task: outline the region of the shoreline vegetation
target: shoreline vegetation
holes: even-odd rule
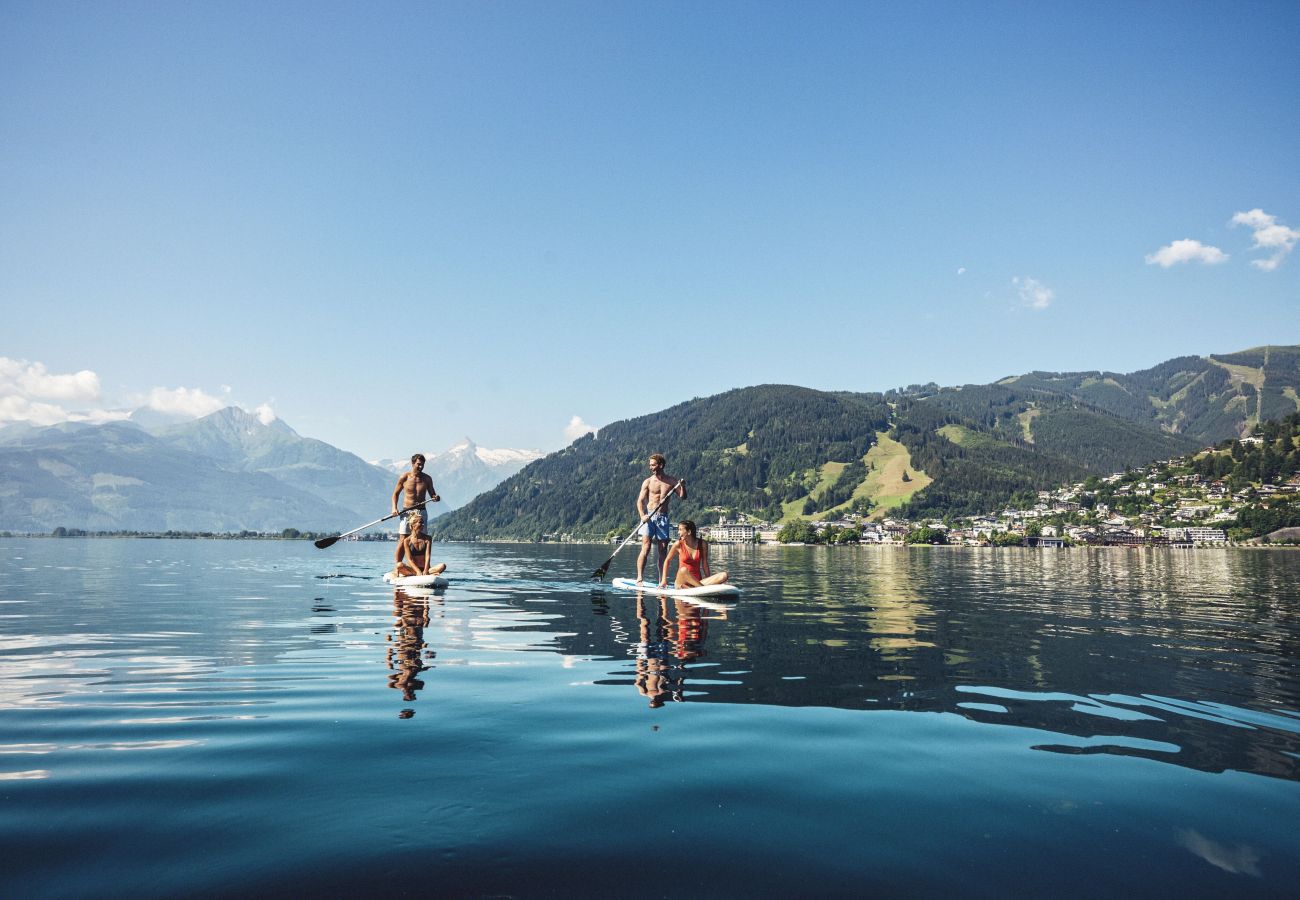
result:
[[[1009,547],[1027,549],[1222,549],[1229,548],[1300,549],[1300,540],[1276,542],[1257,539],[1194,544],[1159,543],[1155,542],[1115,544],[1089,543],[1068,543],[1062,546],[1048,548],[1019,541],[981,544],[950,544],[925,540],[870,542],[844,541],[756,541],[747,543],[718,541],[710,542],[718,546],[796,547],[805,546],[836,547],[898,547],[999,549]],[[89,531],[77,529],[55,529],[60,533],[0,531],[0,538],[30,539],[153,540],[247,540],[292,541],[312,540],[332,536],[332,532],[307,532],[290,529],[284,530],[295,534],[279,532]],[[440,540],[435,543],[449,543],[577,545],[604,546],[611,542],[594,538],[586,539],[575,538],[534,540],[494,539],[484,540]],[[351,536],[343,541],[392,543],[397,540],[396,534],[384,532],[371,535]]]
[[[337,532],[302,531],[294,528],[287,528],[277,532],[267,532],[247,530],[232,532],[169,530],[132,530],[90,531],[82,529],[59,527],[50,532],[0,531],[0,538],[42,538],[61,539],[70,538],[117,539],[233,540],[314,540],[334,536]],[[388,532],[378,532],[370,535],[352,536],[346,540],[390,542],[396,541],[396,535]]]

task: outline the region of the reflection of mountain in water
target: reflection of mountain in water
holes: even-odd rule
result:
[[[1101,752],[1146,757],[1208,771],[1232,769],[1300,780],[1300,672],[1297,624],[1300,560],[1288,554],[1143,551],[1057,553],[932,550],[830,551],[822,547],[777,550],[732,550],[728,567],[773,573],[749,591],[725,621],[717,621],[680,676],[684,700],[954,713],[981,722],[1041,729],[1040,749],[1080,754]],[[636,658],[636,643],[616,628],[594,627],[589,634],[557,636],[566,653]],[[627,607],[622,597],[599,600],[592,609],[626,623]],[[603,683],[627,684],[622,674]]]

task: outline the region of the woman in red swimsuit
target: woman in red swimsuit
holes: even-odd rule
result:
[[[708,559],[708,543],[698,537],[695,523],[690,520],[682,520],[678,526],[679,538],[673,546],[664,564],[660,582],[661,587],[666,584],[669,566],[675,556],[679,561],[675,584],[677,588],[695,587],[725,583],[729,576],[725,571],[711,574]]]

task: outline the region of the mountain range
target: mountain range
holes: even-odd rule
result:
[[[531,539],[560,534],[600,538],[626,529],[634,518],[634,499],[651,451],[669,454],[669,472],[688,478],[689,500],[674,511],[703,520],[740,513],[775,521],[836,515],[850,510],[872,516],[924,517],[989,511],[1020,494],[1177,455],[1251,430],[1257,423],[1300,410],[1300,346],[1273,346],[1220,355],[1180,357],[1138,372],[1032,372],[984,385],[916,385],[883,393],[827,392],[783,384],[741,388],[607,426],[555,453],[479,448],[469,439],[429,459],[427,469],[444,499],[433,529],[438,537]],[[42,532],[61,527],[90,530],[277,531],[287,528],[325,532],[353,527],[386,511],[402,460],[373,464],[324,442],[300,436],[285,422],[230,407],[195,421],[144,415],[105,424],[73,423],[44,427],[16,424],[0,428],[0,530]]]
[[[916,385],[883,393],[828,392],[787,385],[761,385],[689,401],[657,413],[614,423],[542,459],[434,523],[434,536],[451,539],[537,539],[564,534],[599,538],[625,530],[635,520],[634,501],[650,452],[667,453],[670,473],[687,479],[690,498],[675,511],[702,522],[739,513],[771,521],[788,521],[797,516],[831,516],[851,510],[873,516],[927,517],[986,512],[1027,493],[1177,455],[1250,431],[1256,424],[1300,409],[1300,346],[1272,346],[1221,355],[1180,357],[1137,372],[1032,372],[984,385]]]
[[[61,526],[92,531],[279,531],[289,527],[313,531],[344,530],[385,513],[397,478],[391,471],[320,441],[299,435],[288,424],[230,407],[196,420],[179,421],[174,417],[142,416],[98,425],[82,423],[35,427],[19,424],[0,429],[0,529],[25,532],[45,532]],[[453,466],[445,469],[444,497],[471,496],[489,484],[493,473],[485,464],[462,477]],[[531,458],[530,451],[486,451],[509,475],[512,452]],[[460,445],[442,456],[461,460]]]

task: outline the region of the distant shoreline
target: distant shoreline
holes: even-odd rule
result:
[[[205,532],[173,531],[130,531],[96,532],[71,531],[61,534],[43,532],[35,533],[11,531],[0,531],[0,538],[47,539],[57,540],[76,539],[133,539],[156,540],[250,540],[293,541],[314,540],[332,536],[338,532],[298,532],[291,534],[268,532]],[[393,542],[397,538],[385,535],[377,535],[347,539],[357,542]]]
[[[1018,546],[996,547],[991,545],[878,543],[822,544],[767,542],[757,544],[741,543],[713,543],[713,547],[824,547],[838,550],[883,547],[938,549],[943,550],[959,549],[1002,550],[1031,549],[1037,552],[1051,552],[1075,550],[1155,549],[1173,551],[1235,549],[1300,550],[1300,544],[1259,543],[1246,541],[1175,547],[1148,545],[1113,545],[1091,544],[1066,547],[1034,548]],[[333,533],[301,532],[293,536],[274,533],[158,532],[93,532],[56,534],[0,531],[0,538],[66,540],[70,539],[141,540],[243,540],[300,542],[333,536]],[[553,545],[609,546],[607,541],[536,541],[499,539],[478,541],[444,540],[436,542],[450,544]],[[368,543],[394,543],[397,537],[384,533],[347,539],[343,542]]]

